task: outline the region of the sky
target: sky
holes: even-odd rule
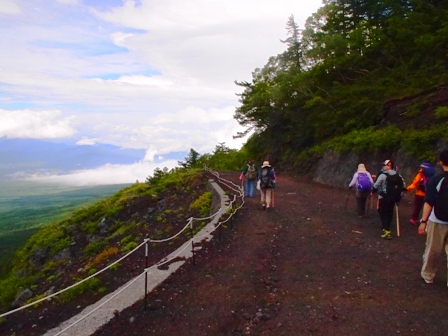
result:
[[[247,139],[234,140],[232,136],[243,130],[233,118],[241,89],[233,81],[251,81],[253,71],[264,66],[269,58],[285,51],[285,45],[279,41],[287,38],[286,23],[291,14],[300,28],[304,28],[305,20],[323,4],[320,0],[76,0],[0,0],[0,137],[47,139],[81,145],[110,144],[125,148],[145,149],[147,154],[140,164],[147,164],[168,153],[194,149],[200,153],[212,153],[216,145],[223,142],[231,148],[239,149]],[[136,162],[135,167],[123,167],[132,183],[139,175],[129,171],[141,169]]]

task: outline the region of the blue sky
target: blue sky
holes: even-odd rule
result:
[[[0,135],[11,138],[22,137],[70,141],[84,145],[97,143],[112,144],[120,147],[146,149],[148,153],[146,160],[171,152],[186,151],[193,148],[201,153],[212,152],[216,144],[223,142],[233,148],[239,148],[244,140],[233,140],[231,136],[242,130],[232,117],[239,101],[236,94],[240,89],[233,81],[250,81],[252,71],[265,65],[269,57],[276,55],[286,49],[279,39],[286,39],[286,23],[290,14],[294,15],[299,27],[303,28],[305,20],[323,4],[318,0],[139,0],[0,0],[0,118]]]

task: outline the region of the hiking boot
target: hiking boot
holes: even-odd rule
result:
[[[264,204],[262,206],[264,211],[265,209],[266,211],[266,205]]]
[[[433,282],[433,280],[428,280],[422,277],[422,278],[425,282],[427,284],[432,284]]]
[[[391,232],[392,231],[388,230],[383,229],[381,237],[385,239],[392,239],[391,235],[390,237]]]
[[[417,220],[414,219],[410,219],[409,223],[410,221],[410,224],[415,225],[417,224]]]

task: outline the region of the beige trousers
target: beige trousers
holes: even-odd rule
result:
[[[273,188],[267,188],[263,189],[263,187],[260,191],[261,193],[261,202],[262,204],[268,206],[266,207],[270,207],[272,206],[272,202]]]
[[[431,221],[428,221],[426,230],[427,235],[425,251],[423,257],[423,264],[421,272],[421,276],[428,282],[432,282],[436,274],[436,269],[437,259],[439,258],[442,251],[444,249],[447,256],[448,256],[448,225],[435,223]],[[448,264],[447,267],[448,270]]]

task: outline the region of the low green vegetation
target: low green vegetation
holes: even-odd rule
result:
[[[211,193],[204,191],[203,169],[198,168],[177,168],[170,171],[156,169],[154,176],[148,178],[146,183],[137,183],[122,189],[114,195],[78,209],[62,220],[49,224],[32,235],[23,247],[16,252],[12,270],[0,280],[0,311],[6,311],[18,294],[27,288],[33,290],[33,296],[28,302],[33,302],[42,297],[45,286],[40,283],[49,283],[56,285],[69,275],[66,270],[66,264],[72,249],[76,249],[78,257],[84,265],[83,271],[74,270],[73,283],[80,280],[79,276],[85,277],[93,274],[98,270],[134,249],[142,242],[142,231],[151,227],[151,223],[134,220],[133,214],[127,214],[127,208],[140,198],[149,198],[156,208],[160,208],[152,214],[152,220],[157,222],[157,217],[161,217],[163,226],[151,234],[162,238],[174,232],[173,222],[166,221],[167,215],[174,219],[196,216],[209,216],[211,201]],[[104,292],[106,288],[99,279],[93,278],[61,294],[58,298],[60,302],[67,302],[86,292]],[[172,209],[158,204],[163,193],[163,204],[167,203],[165,198],[181,198],[189,201],[182,206]],[[117,264],[111,268],[116,271],[121,267]],[[80,246],[80,240],[85,242]]]
[[[210,213],[212,201],[212,193],[210,192],[205,192],[190,205],[190,210],[198,210],[201,217],[204,218],[210,216]]]
[[[284,41],[286,51],[270,58],[265,65],[254,70],[251,81],[236,82],[243,90],[234,117],[245,129],[239,136],[251,135],[243,148],[248,158],[252,157],[261,161],[266,158],[285,168],[303,170],[303,166],[312,167],[317,155],[321,155],[328,147],[338,152],[354,150],[360,153],[377,153],[385,149],[389,153],[401,149],[416,159],[434,160],[439,145],[436,140],[446,140],[448,115],[446,101],[448,74],[447,70],[446,47],[440,47],[448,45],[447,1],[355,1],[333,0],[324,2],[323,6],[307,20],[304,27],[298,27],[292,15],[286,23],[287,37]]]
[[[84,187],[71,187],[59,185],[24,182],[17,181],[13,183],[2,183],[0,189],[0,278],[6,274],[11,268],[11,260],[16,249],[24,245],[27,240],[41,228],[70,216],[75,210],[81,206],[85,206],[108,196],[129,185],[130,184]]]

